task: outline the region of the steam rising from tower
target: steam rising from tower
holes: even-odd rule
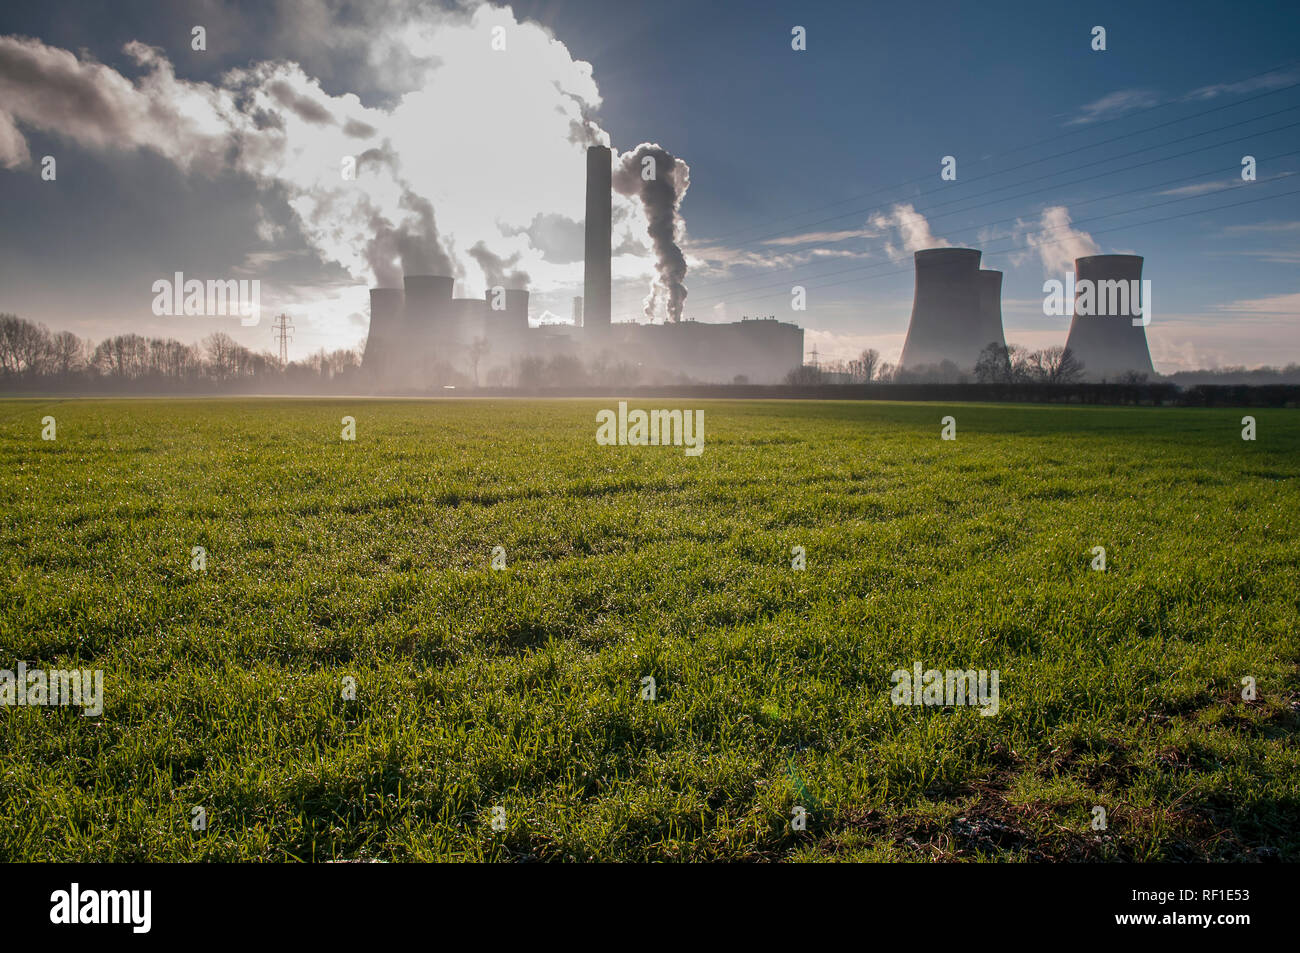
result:
[[[644,315],[652,319],[661,296],[665,301],[668,321],[680,321],[687,292],[684,282],[687,268],[685,258],[678,243],[683,227],[679,211],[681,202],[690,185],[689,166],[656,144],[643,143],[634,150],[620,156],[617,170],[613,177],[613,186],[623,195],[639,197],[648,221],[648,231],[655,251],[657,278],[644,302]]]

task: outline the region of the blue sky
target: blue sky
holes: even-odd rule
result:
[[[688,262],[686,314],[705,321],[768,313],[803,325],[823,356],[844,357],[868,345],[895,359],[905,333],[911,294],[910,248],[920,221],[938,242],[983,248],[986,267],[1003,268],[1007,338],[1035,346],[1064,342],[1064,322],[1041,315],[1042,282],[1058,274],[1058,256],[1030,244],[1046,233],[1058,247],[1144,254],[1157,306],[1149,337],[1158,369],[1300,361],[1300,175],[1300,76],[1300,5],[1134,4],[603,3],[542,1],[513,3],[515,18],[547,27],[574,62],[587,62],[601,103],[590,113],[617,150],[656,141],[690,165],[690,187],[680,208]],[[182,265],[194,271],[258,267],[281,305],[299,314],[300,348],[352,345],[365,333],[356,293],[370,281],[302,234],[287,203],[293,188],[141,142],[119,145],[20,115],[16,123],[33,157],[58,153],[59,181],[42,184],[33,166],[0,169],[0,308],[97,337],[125,329],[196,339],[217,326],[166,327],[140,311],[141,282]],[[416,85],[402,57],[366,47],[429,6],[367,4],[360,15],[341,5],[306,2],[270,5],[54,3],[0,13],[0,36],[37,38],[47,58],[57,49],[138,82],[142,70],[122,49],[132,39],[161,50],[180,80],[220,86],[226,70],[268,60],[295,62],[332,105],[351,92],[367,109],[389,109]],[[552,236],[523,249],[508,222],[493,248],[534,262],[534,311],[566,317],[576,268]],[[558,234],[575,223],[567,195],[582,184],[563,171],[539,188],[537,215],[555,217]],[[630,252],[615,294],[616,317],[638,317],[651,270]],[[478,181],[427,188],[439,221],[459,222],[455,193],[492,188]],[[474,225],[444,233],[462,254],[466,294],[481,291],[482,277],[463,253]],[[471,148],[454,137],[465,120],[449,113],[437,151]],[[187,48],[191,23],[206,23],[212,40],[202,53]],[[270,347],[269,330],[221,327],[253,345]],[[11,65],[7,83],[34,97],[34,82]],[[1256,183],[1240,181],[1241,157],[1260,158]],[[492,93],[465,92],[468,107],[496,108]],[[792,313],[790,288],[807,288],[808,311]],[[956,157],[957,181],[940,180],[940,160]],[[550,60],[538,60],[536,84],[554,83]],[[790,49],[795,24],[807,29],[807,51]],[[554,67],[567,83],[582,85],[568,59]],[[1106,27],[1106,51],[1089,48],[1096,24]],[[323,288],[338,298],[328,308],[317,303]],[[511,205],[498,222],[531,212]]]

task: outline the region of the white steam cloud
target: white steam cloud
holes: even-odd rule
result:
[[[668,320],[675,322],[680,320],[687,292],[684,282],[687,264],[679,243],[684,238],[684,224],[678,211],[690,183],[688,165],[656,144],[643,143],[634,150],[615,157],[612,179],[613,189],[620,194],[639,198],[646,218],[656,261],[656,277],[643,304],[644,316],[654,318],[660,298],[664,299]]]
[[[23,129],[45,132],[93,150],[153,151],[183,170],[214,176],[236,171],[264,188],[263,206],[285,201],[300,232],[322,261],[338,263],[359,283],[395,285],[402,271],[449,273],[478,286],[529,279],[540,292],[581,285],[582,262],[546,246],[556,230],[533,228],[537,222],[580,222],[584,215],[585,147],[610,140],[592,117],[602,101],[589,64],[573,58],[565,46],[539,24],[517,22],[511,9],[481,5],[471,10],[421,10],[395,19],[371,40],[373,50],[401,49],[400,73],[404,87],[388,107],[367,106],[353,93],[331,95],[292,61],[261,62],[224,74],[216,84],[179,79],[164,52],[133,41],[124,50],[145,71],[137,79],[36,39],[0,36],[0,167],[15,169],[33,162]],[[684,269],[671,255],[683,230],[677,208],[690,180],[684,162],[668,158],[659,170],[665,193],[641,191],[639,203],[616,196],[623,222],[653,240],[660,290],[680,315]],[[255,248],[277,232],[265,219],[248,239]],[[343,177],[345,157],[355,159],[355,179]],[[502,36],[506,49],[493,49],[493,39]]]
[[[1076,258],[1099,254],[1101,248],[1086,231],[1074,228],[1068,210],[1065,206],[1051,206],[1043,209],[1037,231],[1019,222],[1017,228],[1030,228],[1025,234],[1026,245],[1031,249],[1036,250],[1041,260],[1045,274],[1056,275],[1073,270],[1073,263]]]
[[[921,249],[951,246],[948,241],[934,236],[926,218],[909,203],[896,203],[887,213],[876,212],[867,220],[876,236],[885,235],[884,248],[891,261],[902,261],[911,253]]]

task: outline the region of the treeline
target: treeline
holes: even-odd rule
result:
[[[728,397],[772,397],[964,401],[1010,401],[1193,406],[1300,406],[1300,365],[1252,370],[1232,368],[1180,373],[1152,380],[1138,373],[1099,383],[1084,380],[1085,367],[1062,346],[1037,350],[991,343],[969,372],[951,363],[902,370],[880,360],[879,352],[869,348],[852,361],[806,365],[790,370],[782,385],[758,385],[738,376],[731,384],[700,384],[684,375],[601,358],[585,362],[574,355],[527,356],[489,370],[482,388],[468,374],[450,374],[454,390],[467,388],[484,395],[604,395],[614,391],[671,396]],[[254,352],[224,333],[214,333],[192,346],[174,339],[122,334],[94,344],[68,331],[55,332],[11,314],[0,314],[0,390],[16,393],[264,393],[329,394],[386,393],[392,388],[362,371],[360,352],[342,348],[284,364],[269,352]],[[445,390],[430,388],[398,391],[415,395]]]
[[[722,384],[645,384],[620,386],[613,392],[629,399],[801,399],[915,401],[960,403],[971,402],[1047,403],[1103,405],[1230,407],[1277,407],[1294,408],[1300,406],[1300,385],[1218,387],[1206,385],[1184,391],[1169,383],[982,384],[977,382],[957,383],[875,383],[755,385],[742,383]],[[598,398],[611,396],[610,386],[555,385],[532,388],[487,387],[475,392],[480,396],[579,397]]]
[[[94,343],[67,331],[52,333],[45,327],[10,314],[0,314],[0,386],[12,391],[104,391],[233,392],[262,389],[333,390],[346,390],[357,385],[361,357],[353,350],[320,351],[305,360],[283,364],[270,352],[254,352],[220,331],[206,337],[200,344],[190,345],[174,339],[125,334]]]
[[[994,384],[1041,384],[1056,385],[1077,383],[1083,379],[1085,367],[1068,348],[1057,346],[1035,351],[1015,344],[1004,346],[992,341],[982,351],[973,369],[963,369],[951,361],[903,369],[881,361],[876,349],[863,350],[857,359],[821,365],[807,365],[791,370],[784,383],[794,386],[825,384],[960,384],[971,383]],[[1136,384],[1145,381],[1145,375],[1127,375],[1121,383]]]
[[[869,348],[852,360],[809,365],[793,369],[786,377],[785,384],[793,386],[860,384],[970,384],[1061,385],[1083,383],[1087,367],[1068,349],[1058,346],[1034,350],[1015,344],[1004,346],[991,342],[982,352],[973,369],[963,369],[950,361],[903,370],[881,361],[877,351]],[[1217,388],[1243,386],[1259,388],[1277,385],[1300,385],[1300,364],[1292,363],[1282,367],[1264,367],[1248,369],[1243,366],[1176,372],[1170,375],[1154,375],[1154,384],[1172,384],[1184,392],[1200,387]],[[1148,383],[1148,374],[1128,373],[1104,384],[1131,386]]]

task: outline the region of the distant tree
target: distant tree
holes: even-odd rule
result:
[[[1041,380],[1041,357],[1023,346],[1012,343],[1006,347],[1010,372],[1010,381],[1017,383],[1033,383]]]
[[[0,370],[9,373],[29,373],[40,374],[46,371],[52,357],[52,341],[48,329],[11,314],[1,314],[0,319]]]
[[[875,381],[882,383],[889,383],[893,381],[895,377],[895,368],[893,364],[885,363],[880,364],[875,374]]]
[[[204,339],[202,343],[205,359],[205,368],[209,375],[220,383],[235,377],[240,361],[239,351],[243,349],[225,332],[215,332]]]
[[[582,386],[586,383],[587,373],[582,361],[574,355],[558,354],[553,356],[547,361],[543,376],[544,383],[548,386],[554,387],[573,386]]]
[[[82,339],[70,331],[60,331],[51,338],[51,369],[53,373],[65,376],[84,368],[86,361],[86,346]]]
[[[876,374],[880,364],[880,353],[874,349],[865,349],[860,354],[857,361],[862,382],[870,382]]]
[[[469,344],[468,357],[471,368],[473,381],[476,388],[479,386],[478,371],[481,360],[490,351],[490,344],[487,338],[483,336],[478,336]]]
[[[941,362],[910,367],[906,369],[899,368],[895,370],[893,379],[895,383],[963,383],[968,380],[968,375],[953,361],[946,359]]]
[[[823,384],[824,376],[822,370],[814,365],[803,365],[791,370],[786,376],[785,381],[786,385],[805,386]]]
[[[517,366],[516,377],[519,387],[534,388],[542,386],[545,363],[540,357],[529,356],[520,359]]]
[[[143,337],[135,334],[125,334],[106,339],[97,346],[92,357],[92,362],[96,369],[107,376],[123,380],[134,380],[144,376],[148,372],[149,362],[149,341]]]
[[[1084,366],[1070,349],[1058,346],[1045,349],[1042,353],[1041,364],[1046,382],[1052,384],[1069,384],[1078,382],[1083,376]]]
[[[1006,383],[1012,380],[1012,367],[1008,348],[993,340],[981,352],[974,368],[975,378],[981,383]]]
[[[16,354],[14,348],[14,342],[21,332],[21,325],[27,323],[13,313],[0,313],[0,370],[6,373],[14,373],[18,371]]]

